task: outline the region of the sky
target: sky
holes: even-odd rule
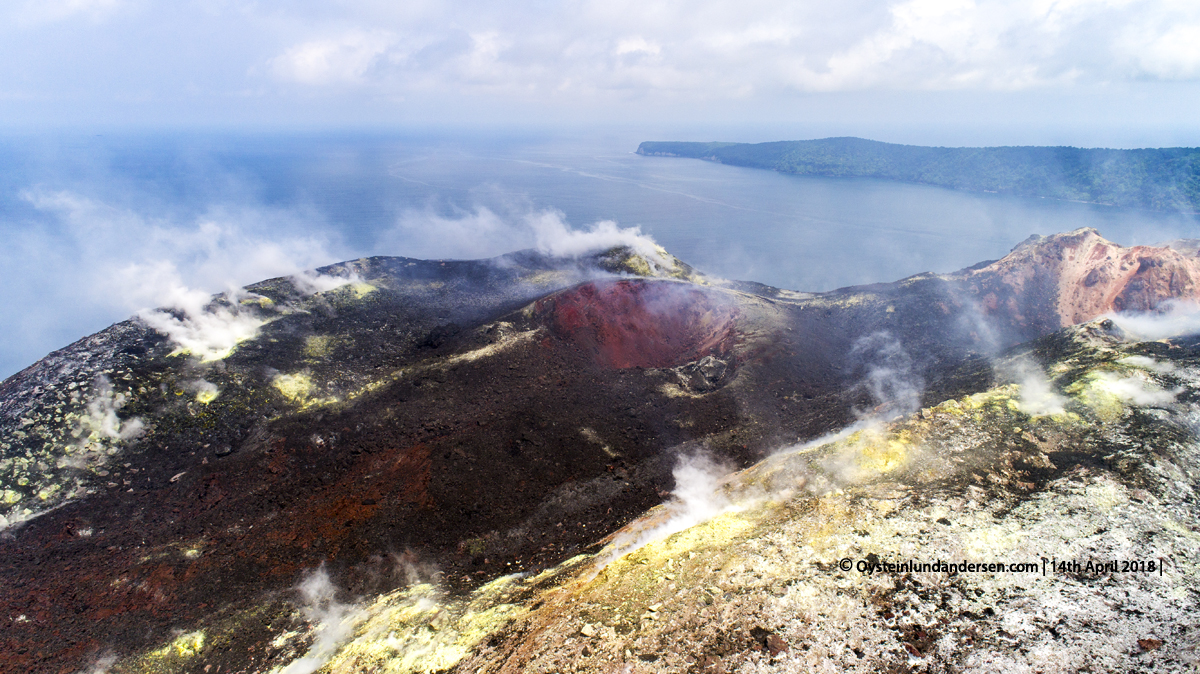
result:
[[[1194,111],[1200,101],[1200,4],[1192,0],[740,0],[577,0],[510,3],[432,0],[257,0],[9,0],[0,6],[0,126],[130,125],[243,127],[643,123],[667,118],[678,123],[881,123],[967,126],[1040,124],[1056,128],[1126,129],[1110,144],[1198,144]]]

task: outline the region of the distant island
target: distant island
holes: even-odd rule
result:
[[[928,184],[964,190],[1049,198],[1155,210],[1200,212],[1200,148],[1173,148],[1124,150],[1034,146],[961,148],[902,145],[849,137],[759,143],[693,142],[642,142],[637,151],[641,155],[697,158],[737,166],[767,169],[796,175],[876,178]]]

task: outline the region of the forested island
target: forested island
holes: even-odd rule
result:
[[[895,144],[850,137],[758,143],[642,142],[637,151],[641,155],[698,158],[737,166],[767,169],[797,175],[876,178],[928,184],[958,189],[1058,199],[1143,209],[1200,212],[1200,148],[1115,149],[1027,146],[1003,147],[931,147]]]

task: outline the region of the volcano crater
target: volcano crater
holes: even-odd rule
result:
[[[687,284],[664,280],[622,279],[589,282],[559,292],[533,304],[534,315],[542,320],[556,336],[591,354],[599,365],[617,369],[640,368],[671,368],[699,361],[707,356],[723,357],[730,353],[737,341],[738,308],[717,292]]]

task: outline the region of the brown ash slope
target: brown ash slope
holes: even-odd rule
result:
[[[1181,247],[1124,249],[1084,230],[1023,244],[1000,262],[950,275],[921,275],[898,282],[812,295],[705,277],[669,257],[656,260],[619,250],[580,260],[553,260],[527,252],[481,263],[372,258],[327,268],[326,274],[356,274],[357,282],[307,295],[288,278],[252,285],[247,296],[214,303],[215,314],[254,321],[258,333],[229,352],[197,358],[138,321],[124,322],[47,357],[0,385],[0,498],[6,527],[0,539],[1,670],[75,672],[108,652],[119,658],[113,671],[152,669],[144,658],[182,633],[214,635],[168,670],[269,670],[297,655],[298,642],[279,642],[279,634],[296,630],[295,584],[323,563],[338,587],[353,597],[375,596],[412,582],[392,562],[399,555],[412,568],[435,565],[445,591],[467,596],[514,572],[540,572],[588,550],[669,494],[676,457],[700,446],[738,465],[746,466],[773,450],[841,428],[875,405],[871,375],[885,369],[925,383],[925,404],[983,391],[995,380],[985,354],[1118,308],[1152,308],[1169,299],[1195,298],[1195,259]],[[894,389],[889,414],[916,403]]]

